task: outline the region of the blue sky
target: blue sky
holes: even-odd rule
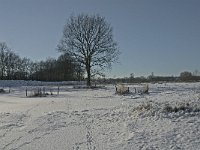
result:
[[[27,57],[33,60],[44,60],[49,57],[53,57],[57,58],[60,54],[56,50],[57,45],[62,36],[63,27],[67,20],[72,14],[76,15],[81,13],[98,14],[105,17],[114,29],[114,39],[118,42],[118,46],[121,52],[120,59],[120,63],[113,65],[112,70],[107,72],[107,76],[114,77],[114,76],[119,77],[128,76],[133,73],[137,76],[147,76],[154,72],[154,75],[178,75],[183,71],[187,70],[193,72],[195,69],[200,70],[200,0],[97,0],[13,0],[0,0],[0,17],[1,21],[0,26],[0,42],[6,42],[9,47],[18,54],[23,57]]]

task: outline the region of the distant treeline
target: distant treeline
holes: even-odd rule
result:
[[[151,76],[153,75],[146,77],[142,77],[144,76],[138,77],[133,77],[133,76],[121,78],[110,78],[98,79],[96,82],[111,84],[120,83],[141,83],[148,82],[146,83],[151,82],[152,83],[165,82],[200,82],[200,76],[198,75],[192,74],[191,72],[185,71],[181,73],[180,72],[180,76],[175,76],[177,77],[171,76]]]
[[[26,80],[49,81],[77,81],[84,80],[84,70],[82,66],[74,60],[75,59],[65,53],[56,59],[54,58],[49,58],[44,61],[34,62],[27,58],[22,58],[14,52],[4,43],[0,43],[0,80]],[[135,77],[132,73],[129,77],[119,78],[103,78],[93,79],[95,82],[112,84],[117,83],[131,83],[154,82],[195,82],[200,81],[200,74],[197,70],[193,73],[187,71],[181,72],[179,77],[169,76],[154,76],[153,74],[147,77]]]
[[[58,59],[50,58],[44,61],[34,62],[31,60],[27,58],[22,58],[7,47],[6,43],[0,43],[0,79],[3,80],[28,80],[49,81],[64,81],[81,80],[83,77],[84,72],[81,66],[73,59],[69,56],[65,54],[61,55]]]

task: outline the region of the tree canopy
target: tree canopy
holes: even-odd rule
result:
[[[71,16],[67,23],[64,27],[63,34],[61,41],[58,46],[58,50],[67,54],[74,58],[80,65],[84,66],[85,69],[87,74],[87,85],[90,86],[91,84],[91,76],[95,74],[97,74],[101,72],[106,68],[110,68],[112,63],[117,61],[116,60],[118,59],[119,51],[117,47],[117,43],[114,41],[113,36],[113,30],[109,23],[106,22],[105,18],[98,15],[93,15],[81,14],[77,16]]]

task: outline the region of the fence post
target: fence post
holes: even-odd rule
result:
[[[45,87],[43,87],[43,95],[45,95]]]
[[[57,95],[59,95],[59,91],[60,89],[58,85],[58,88]]]
[[[27,96],[27,86],[26,88],[26,98]]]
[[[43,89],[39,88],[39,94],[41,98],[42,96],[42,90]]]

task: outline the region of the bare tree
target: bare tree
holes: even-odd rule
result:
[[[7,43],[1,42],[0,45],[0,67],[1,79],[4,79],[6,73],[6,69],[8,58],[9,52],[10,50],[6,44]]]
[[[8,47],[6,43],[2,42],[0,42],[0,79],[27,79],[29,77],[30,73],[30,64],[31,60],[26,58],[22,58],[16,54],[9,48]]]
[[[7,79],[13,79],[13,78],[19,67],[20,66],[19,63],[21,60],[19,56],[14,53],[15,52],[10,51],[8,54],[8,58],[6,64],[6,66],[7,70],[6,68]]]
[[[77,62],[84,66],[87,74],[87,85],[91,87],[91,80],[92,72],[97,73],[101,72],[102,71],[106,68],[110,68],[112,63],[116,61],[118,59],[119,51],[117,48],[117,44],[113,39],[113,32],[112,28],[109,23],[106,22],[104,17],[102,17],[98,15],[91,15],[91,16],[84,14],[80,14],[82,15],[75,16],[71,16],[64,28],[63,34],[63,38],[58,46],[58,50],[67,54],[71,56],[72,57],[74,57]]]
[[[183,81],[190,81],[192,78],[192,73],[187,71],[183,71],[185,72],[181,72],[180,75],[180,79]]]

